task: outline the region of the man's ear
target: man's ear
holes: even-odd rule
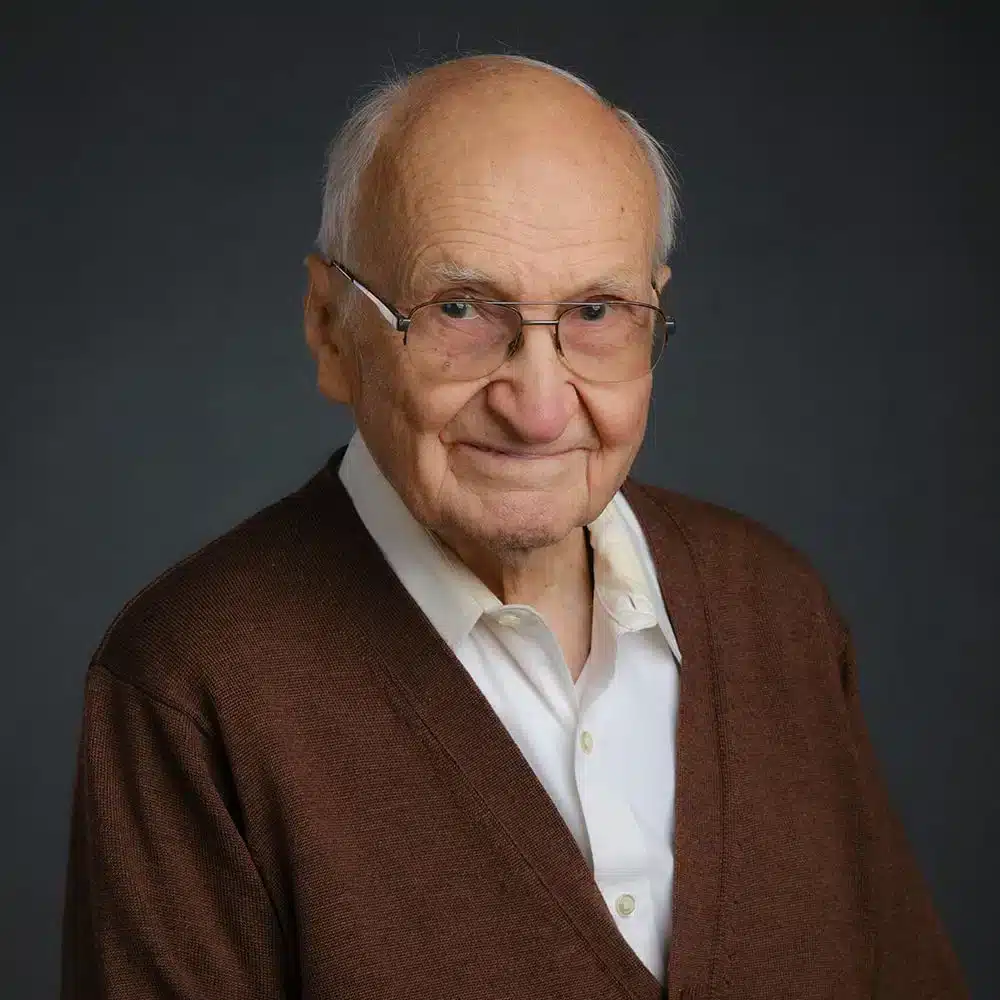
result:
[[[340,308],[343,292],[334,287],[336,277],[318,254],[310,254],[305,260],[308,276],[308,288],[304,300],[304,325],[306,342],[317,364],[317,385],[321,392],[332,401],[349,406],[353,403],[350,373],[350,358],[346,349],[349,345],[349,335],[339,322]]]
[[[662,298],[672,274],[671,268],[667,264],[662,264],[657,270],[654,277],[654,285],[657,291],[658,297]]]

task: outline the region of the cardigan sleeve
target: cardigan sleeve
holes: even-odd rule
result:
[[[862,850],[875,921],[875,980],[873,998],[885,1000],[967,1000],[968,994],[956,956],[932,903],[929,889],[918,867],[901,822],[893,806],[879,768],[862,711],[854,649],[848,629],[839,622],[842,641],[840,662],[842,687],[858,763],[861,784]]]
[[[280,998],[289,996],[280,923],[233,815],[232,795],[227,795],[225,775],[208,735],[195,719],[96,665],[88,674],[77,766],[63,926],[62,1000],[166,1000]]]

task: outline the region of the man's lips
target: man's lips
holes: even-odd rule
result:
[[[505,446],[496,446],[471,442],[459,442],[460,446],[486,455],[513,459],[534,460],[558,458],[569,454],[576,449],[561,448],[557,450],[531,450],[512,448]]]

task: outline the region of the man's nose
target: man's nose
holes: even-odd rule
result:
[[[570,421],[577,398],[568,369],[564,366],[558,352],[555,325],[544,320],[538,321],[525,318],[518,349],[500,370],[488,389],[489,406],[524,440],[541,444],[553,442],[561,436]]]

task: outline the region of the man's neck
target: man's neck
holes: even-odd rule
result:
[[[557,638],[572,677],[576,681],[589,654],[591,633],[593,593],[592,558],[586,530],[579,527],[555,545],[516,553],[505,553],[502,558],[493,553],[485,554],[453,546],[458,556],[504,603],[531,606],[542,616]]]

